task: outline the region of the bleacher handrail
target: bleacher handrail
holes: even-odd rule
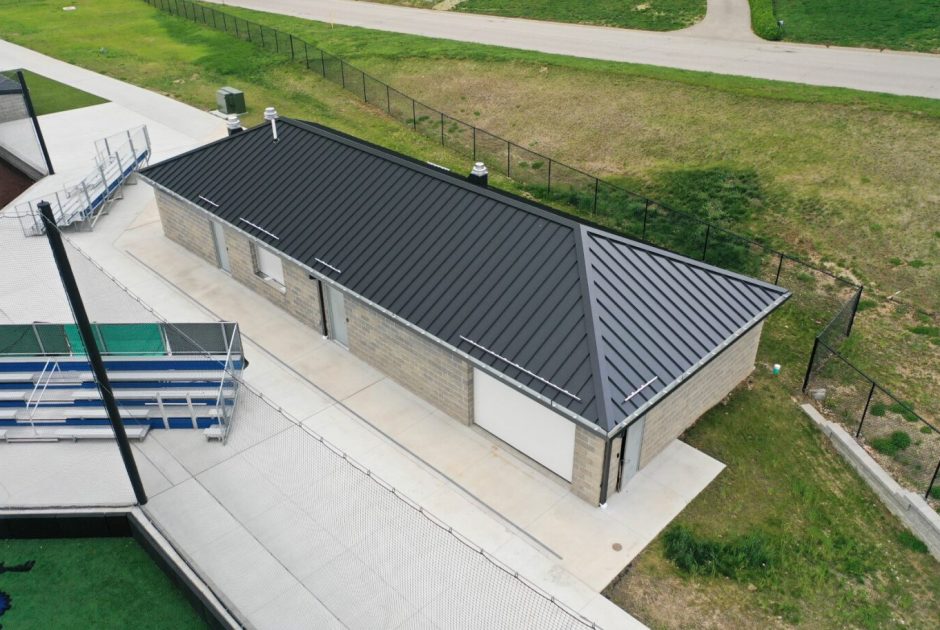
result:
[[[59,369],[59,365],[57,361],[47,361],[44,366],[26,403],[26,408],[30,425],[35,433],[34,416],[53,376]],[[39,397],[35,399],[37,390],[39,393]]]
[[[17,204],[15,208],[25,236],[43,235],[45,228],[39,215],[38,204],[42,201],[49,201],[58,226],[65,227],[77,224],[93,228],[101,211],[120,189],[132,174],[149,163],[151,152],[149,133],[145,125],[96,141],[95,168],[78,182],[49,193],[39,198]],[[111,147],[116,139],[121,139],[117,146]]]

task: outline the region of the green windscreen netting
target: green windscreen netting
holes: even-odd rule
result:
[[[75,324],[26,324],[24,325],[0,325],[0,356],[20,356],[62,354],[85,354],[85,348]],[[160,325],[155,323],[141,324],[100,324],[92,325],[101,354],[138,355],[166,355],[166,349],[163,333]]]
[[[93,326],[99,350],[104,354],[145,355],[162,355],[167,354],[160,325],[153,323],[144,324],[97,324]],[[69,324],[64,326],[65,333],[74,354],[85,354],[85,349],[76,325]]]

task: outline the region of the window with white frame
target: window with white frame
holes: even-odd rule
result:
[[[255,271],[257,275],[284,288],[284,274],[281,258],[269,250],[252,242],[253,255],[255,266]]]

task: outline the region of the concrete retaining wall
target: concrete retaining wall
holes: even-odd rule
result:
[[[874,491],[885,506],[916,536],[925,543],[933,556],[940,561],[940,514],[934,511],[921,496],[903,488],[860,446],[856,440],[839,425],[825,419],[812,405],[804,404],[802,408],[824,434],[828,436],[836,449]]]

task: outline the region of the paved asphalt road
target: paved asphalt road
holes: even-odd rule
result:
[[[940,55],[893,52],[770,42],[751,37],[726,37],[721,29],[694,27],[669,34],[418,9],[352,0],[224,0],[226,4],[302,17],[314,20],[374,29],[583,57],[645,64],[819,85],[844,87],[870,91],[940,98]],[[739,28],[731,32],[740,36]]]

